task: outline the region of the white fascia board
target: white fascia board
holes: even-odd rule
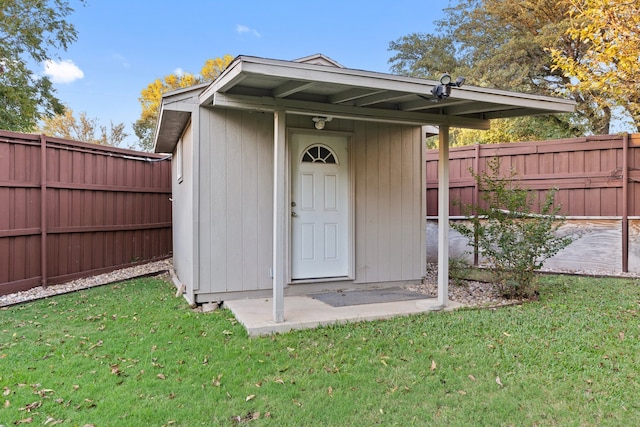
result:
[[[453,88],[451,95],[448,99],[453,100],[461,99],[467,101],[474,101],[530,109],[543,110],[543,112],[554,112],[558,113],[575,111],[576,102],[572,100],[545,96],[506,91],[470,86],[459,88]]]
[[[211,102],[215,93],[224,92],[229,88],[234,86],[246,77],[246,75],[242,74],[242,63],[237,57],[200,95],[200,105],[206,105]]]

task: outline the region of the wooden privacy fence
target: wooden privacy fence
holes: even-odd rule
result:
[[[165,258],[171,254],[171,163],[163,156],[36,135],[0,131],[0,295],[29,289],[36,286],[59,283],[124,267],[143,261]]]
[[[587,232],[587,238],[582,238],[565,251],[565,259],[572,257],[571,268],[587,263],[608,265],[616,270],[640,272],[640,134],[620,134],[537,142],[480,145],[450,148],[450,215],[454,217],[462,215],[460,203],[468,205],[479,201],[479,189],[469,170],[471,168],[477,173],[488,171],[487,163],[496,156],[500,161],[501,175],[506,177],[513,168],[517,172],[521,185],[538,192],[540,197],[553,187],[558,189],[555,199],[562,207],[562,213],[568,217],[569,225]],[[428,150],[427,155],[427,214],[430,222],[437,216],[437,150]]]

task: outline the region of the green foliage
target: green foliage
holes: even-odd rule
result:
[[[550,49],[556,49],[579,58],[588,50],[588,44],[578,45],[563,33],[571,26],[571,18],[567,13],[571,8],[571,0],[535,0],[524,2],[520,0],[461,0],[445,9],[446,17],[436,22],[437,34],[413,33],[390,43],[390,50],[395,52],[390,61],[392,71],[399,74],[436,79],[444,72],[457,76],[465,76],[470,85],[545,95],[569,96],[577,101],[577,114],[567,114],[552,118],[538,118],[528,117],[517,120],[503,120],[499,136],[474,132],[468,137],[461,137],[459,144],[493,142],[482,138],[499,138],[500,142],[547,139],[550,133],[553,138],[581,136],[586,132],[608,133],[611,112],[596,101],[606,94],[569,87],[570,78],[554,67]]]
[[[497,284],[504,295],[512,297],[530,296],[534,291],[536,277],[535,273],[543,266],[545,260],[555,255],[572,242],[572,237],[560,236],[556,233],[565,220],[560,214],[560,206],[554,206],[555,189],[549,190],[541,204],[539,214],[532,213],[536,195],[532,191],[521,187],[517,181],[517,172],[512,170],[509,176],[500,177],[500,162],[497,157],[488,162],[489,171],[479,174],[471,171],[480,189],[482,203],[465,207],[465,213],[470,216],[470,225],[460,223],[451,226],[468,239],[471,245],[477,244],[481,255],[486,258],[497,279]]]
[[[51,58],[54,51],[67,49],[69,45],[77,39],[76,28],[65,20],[74,11],[66,0],[41,1],[37,0],[3,0],[0,18],[0,129],[16,131],[32,131],[41,117],[49,117],[64,112],[64,107],[56,97],[50,79],[29,68],[29,64],[39,64]]]
[[[450,146],[456,147],[483,144],[545,140],[569,138],[582,133],[582,128],[573,124],[568,121],[569,116],[565,114],[553,115],[533,116],[492,120],[490,130],[479,130],[455,128],[450,129]],[[434,149],[438,147],[438,136],[427,139],[427,149]]]
[[[449,257],[449,279],[454,285],[459,286],[464,286],[472,267],[465,259]]]
[[[638,319],[638,281],[566,276],[541,277],[542,296],[538,302],[494,310],[464,310],[334,326],[251,339],[227,309],[206,314],[192,310],[169,283],[148,278],[71,293],[0,310],[0,387],[3,407],[0,411],[0,424],[40,426],[237,426],[377,426],[618,425],[636,425],[640,415],[638,369],[640,350]]]

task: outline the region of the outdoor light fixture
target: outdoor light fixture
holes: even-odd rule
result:
[[[439,99],[443,99],[449,97],[453,86],[457,87],[461,87],[465,82],[465,77],[458,77],[455,82],[453,82],[450,74],[446,73],[441,76],[440,81],[440,85],[434,87],[431,91],[434,96]]]
[[[330,122],[332,119],[332,117],[323,117],[317,116],[319,117],[313,117],[313,119],[312,119],[315,124],[315,128],[319,130],[321,130],[325,128],[326,122]]]

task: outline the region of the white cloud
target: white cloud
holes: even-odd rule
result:
[[[248,33],[252,34],[256,37],[261,37],[260,33],[256,30],[240,24],[237,24],[236,28],[236,32],[240,34],[243,34]]]
[[[52,82],[65,84],[73,82],[84,77],[84,74],[82,70],[70,60],[55,61],[51,60],[47,60],[44,64],[44,74],[50,77]]]
[[[185,73],[183,69],[179,67],[174,70],[174,74],[180,77],[184,75]]]

